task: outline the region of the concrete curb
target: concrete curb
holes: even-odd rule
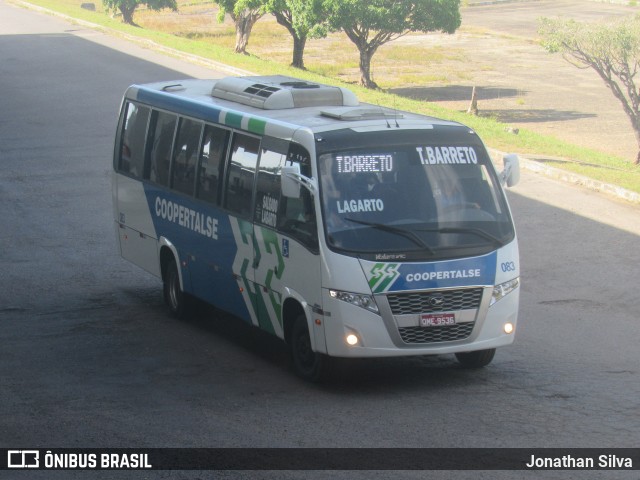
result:
[[[523,157],[522,165],[526,169],[564,182],[582,186],[594,191],[621,199],[640,205],[640,194],[615,185],[606,183],[567,171],[547,166],[542,163]]]
[[[151,40],[141,38],[82,20],[32,4],[22,0],[12,0],[14,4],[19,4],[25,8],[60,17],[77,24],[108,33],[112,35],[175,57],[184,59],[192,63],[210,68],[227,72],[231,75],[245,76],[250,75],[256,75],[255,73],[240,69],[218,62],[161,45]],[[591,190],[621,199],[636,204],[640,205],[640,194],[625,189],[615,185],[609,184],[567,171],[548,166],[520,154],[521,168],[564,182],[585,187]],[[481,0],[474,5],[495,3],[518,2],[527,0]],[[488,148],[494,160],[501,159],[507,153]]]

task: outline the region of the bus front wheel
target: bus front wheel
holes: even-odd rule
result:
[[[491,349],[481,350],[469,352],[460,352],[455,354],[458,361],[463,367],[468,368],[481,368],[489,364],[493,359],[496,352],[495,348]]]
[[[179,319],[184,319],[188,317],[190,312],[190,300],[188,294],[184,293],[181,287],[179,274],[176,262],[172,258],[169,262],[166,268],[163,278],[163,290],[165,302],[168,306],[170,311],[173,316]]]
[[[306,317],[302,314],[296,318],[292,327],[290,342],[291,355],[294,370],[298,376],[308,381],[317,382],[326,378],[329,364],[329,358],[325,355],[313,351],[308,327]]]

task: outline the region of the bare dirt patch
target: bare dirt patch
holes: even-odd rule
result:
[[[473,86],[477,86],[480,114],[494,117],[516,128],[524,128],[629,159],[635,159],[637,146],[631,125],[621,106],[596,73],[589,69],[579,69],[569,64],[559,55],[549,55],[537,42],[538,17],[566,16],[584,21],[597,21],[638,12],[638,8],[582,0],[546,1],[531,0],[483,6],[475,6],[463,9],[463,26],[456,35],[435,35],[409,36],[399,40],[409,45],[420,43],[428,45],[437,43],[443,47],[465,52],[465,62],[443,61],[431,67],[451,74],[447,80],[391,89],[396,93],[435,102],[451,109],[467,111]],[[460,72],[467,77],[460,80]]]

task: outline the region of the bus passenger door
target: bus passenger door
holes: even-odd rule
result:
[[[320,258],[317,252],[317,241],[316,224],[312,201],[304,194],[299,198],[291,198],[281,197],[278,202],[278,231],[256,222],[255,229],[256,252],[255,257],[255,277],[259,303],[259,325],[263,329],[284,338],[282,310],[285,288],[295,292],[296,299],[311,305],[321,305],[320,270]],[[322,332],[316,342],[324,342],[324,336]],[[261,213],[265,216],[265,206]]]
[[[254,231],[255,245],[254,262],[256,287],[255,296],[259,327],[284,339],[282,312],[284,289],[294,290],[299,299],[312,305],[321,303],[320,299],[315,297],[320,295],[319,255],[317,255],[317,233],[313,201],[309,191],[303,188],[300,198],[288,198],[281,194],[281,170],[285,163],[290,145],[282,140],[265,137],[262,144],[257,178],[256,201],[254,212]]]
[[[260,328],[279,337],[284,338],[281,322],[282,292],[282,285],[281,278],[285,268],[282,242],[277,232],[280,197],[280,170],[285,161],[288,142],[270,137],[264,137],[261,144],[254,211],[254,251],[253,264],[256,284],[253,294],[253,303],[258,324]]]

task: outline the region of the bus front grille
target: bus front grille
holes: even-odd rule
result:
[[[468,288],[464,289],[456,289],[388,294],[387,297],[393,315],[419,314],[439,312],[467,310],[475,309],[479,308],[483,292],[483,288]]]
[[[471,335],[475,322],[470,322],[455,325],[435,327],[400,327],[398,330],[403,341],[408,344],[413,344],[434,343],[461,340],[465,339]]]

